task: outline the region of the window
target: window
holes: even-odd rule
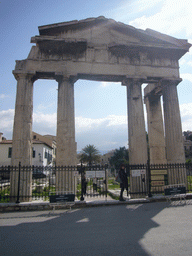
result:
[[[8,158],[11,158],[12,154],[12,147],[9,147],[8,150]]]
[[[36,135],[35,136],[34,134],[33,139],[36,139]]]
[[[32,148],[33,152],[33,158],[35,158],[36,152],[34,149],[35,148]]]
[[[48,153],[48,162],[51,162],[52,160],[52,154]]]

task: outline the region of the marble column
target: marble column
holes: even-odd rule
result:
[[[146,164],[147,162],[147,144],[146,137],[145,124],[144,117],[143,104],[141,88],[141,82],[132,80],[134,81],[132,81],[128,82],[127,89],[128,111],[128,124],[129,146],[129,160],[130,164]]]
[[[172,164],[181,163],[185,163],[185,158],[183,141],[182,132],[181,120],[180,113],[178,97],[177,92],[177,87],[176,87],[178,82],[171,81],[167,81],[166,85],[164,86],[163,93],[164,115],[165,131],[166,153],[167,159],[167,163],[169,164],[174,163]],[[187,171],[183,169],[178,171],[176,167],[175,169],[168,170],[168,174],[169,184],[173,184],[184,183],[187,185],[186,172]]]
[[[69,78],[61,76],[57,79],[58,83],[58,98],[57,121],[57,143],[56,166],[76,166],[76,154],[75,131],[75,124],[74,101],[74,82]],[[56,174],[56,190],[60,192],[63,191],[69,191],[73,190],[73,171],[67,171],[63,172],[61,168],[59,172],[59,169]]]
[[[169,82],[163,91],[163,101],[164,111],[165,133],[166,146],[167,162],[170,163],[185,163],[185,158],[182,133],[181,121],[179,105],[177,91],[177,86],[176,88],[177,83],[171,82]]]
[[[12,152],[12,156],[11,165],[16,166],[21,162],[21,166],[31,166],[32,157],[32,124],[33,102],[33,81],[34,75],[28,74],[15,74],[15,78],[17,79],[17,91],[15,109],[13,133]],[[20,175],[20,197],[21,195],[20,201],[29,201],[32,194],[32,171],[29,169],[24,172],[22,171]],[[18,182],[18,172],[14,171],[11,172],[10,183],[11,183],[10,196],[14,198],[17,194]]]
[[[147,146],[145,126],[144,117],[143,104],[141,88],[141,82],[136,80],[128,80],[127,85],[127,89],[128,111],[128,124],[129,146],[129,162],[131,165],[147,164]],[[132,199],[134,198],[142,196],[138,194],[147,190],[146,183],[146,173],[138,176],[137,171],[132,170],[130,174],[130,190]]]
[[[159,95],[151,95],[146,97],[145,96],[145,101],[147,112],[148,133],[148,138],[150,157],[150,164],[166,164],[167,162],[166,158],[165,145],[165,141],[164,130],[162,113],[160,97]]]

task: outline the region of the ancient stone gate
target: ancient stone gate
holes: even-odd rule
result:
[[[59,23],[39,27],[39,35],[31,38],[31,42],[37,44],[32,47],[27,59],[16,62],[16,66],[13,73],[17,81],[17,91],[14,122],[12,156],[12,165],[18,165],[19,161],[23,165],[31,165],[32,145],[32,123],[33,101],[33,82],[38,79],[55,79],[58,83],[57,137],[57,165],[76,165],[76,157],[74,102],[74,83],[79,79],[120,82],[127,87],[128,121],[130,164],[145,164],[147,160],[147,147],[141,88],[142,83],[148,84],[145,90],[145,101],[147,108],[149,142],[151,163],[181,163],[185,161],[178,99],[177,94],[177,86],[181,81],[179,74],[179,65],[178,61],[189,49],[191,45],[186,40],[178,39],[148,29],[144,31],[104,17],[97,17],[84,20]],[[164,109],[164,124],[163,121],[160,99],[163,95]],[[131,188],[134,192],[134,183],[137,179],[132,177]],[[60,180],[58,176],[56,187],[60,187]],[[12,187],[18,182],[16,178],[12,183]],[[16,193],[13,188],[12,194]]]

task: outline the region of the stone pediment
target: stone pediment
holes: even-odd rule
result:
[[[158,51],[164,49],[166,55],[168,50],[169,53],[175,56],[175,59],[179,59],[182,55],[186,53],[191,45],[186,41],[188,40],[177,39],[150,29],[143,30],[134,28],[133,26],[127,25],[102,16],[97,18],[91,18],[79,21],[75,20],[74,21],[52,24],[39,27],[39,36],[32,37],[31,42],[33,43],[37,43],[40,49],[45,52],[51,49],[65,53],[80,53],[86,50],[87,47],[106,47],[114,54],[118,55],[125,54],[128,49],[132,48],[132,54],[135,54],[138,48],[142,51]]]

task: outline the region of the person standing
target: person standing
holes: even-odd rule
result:
[[[125,201],[125,198],[124,200],[123,196],[124,189],[126,189],[128,193],[128,182],[127,175],[125,171],[125,165],[123,164],[120,165],[119,176],[121,180],[120,183],[120,187],[121,189],[119,201]]]
[[[83,175],[82,178],[82,188],[83,192],[82,190],[84,196],[85,194],[86,196],[87,183],[86,179],[85,174],[81,174]]]

